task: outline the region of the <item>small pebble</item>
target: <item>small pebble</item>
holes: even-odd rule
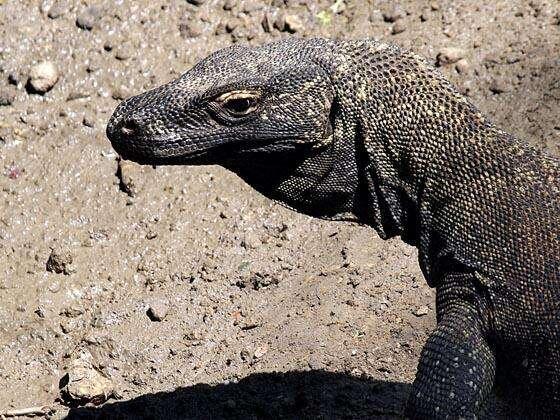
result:
[[[195,38],[201,35],[203,31],[202,26],[198,21],[192,19],[188,19],[182,21],[179,25],[179,30],[181,37],[185,39],[188,38]]]
[[[393,25],[392,30],[392,34],[398,34],[403,32],[406,30],[406,26],[404,22],[401,20],[399,20]]]
[[[460,59],[455,65],[455,67],[458,72],[462,74],[468,73],[471,68],[470,63],[465,59]]]
[[[305,27],[301,19],[298,15],[290,14],[284,16],[284,25],[283,30],[291,33],[302,32],[304,31]]]
[[[60,283],[56,282],[53,282],[48,288],[48,290],[52,293],[58,293],[60,290]]]
[[[45,318],[47,313],[45,308],[42,306],[38,306],[36,310],[34,312],[38,317],[43,319]]]
[[[84,116],[82,122],[83,125],[90,128],[94,128],[95,124],[93,119],[92,118],[88,116]]]
[[[47,16],[52,19],[56,19],[62,16],[68,12],[69,8],[69,6],[66,1],[62,0],[63,1],[59,0],[54,2],[54,3],[49,9],[47,13]]]
[[[246,361],[252,359],[251,353],[246,349],[243,349],[240,353],[241,360]]]
[[[60,326],[61,330],[64,334],[68,334],[76,330],[77,326],[77,324],[75,320],[68,319],[64,319],[60,322]]]
[[[263,344],[258,346],[257,346],[254,353],[254,357],[255,359],[259,359],[265,355],[268,351],[269,350],[269,346],[267,344]]]
[[[225,0],[223,7],[223,9],[228,11],[232,10],[236,3],[236,0]]]
[[[259,247],[262,243],[262,242],[259,237],[255,232],[249,231],[247,231],[241,243],[242,246],[246,249],[255,249]]]
[[[124,42],[117,47],[115,53],[115,58],[122,61],[130,59],[134,54],[134,49],[131,43],[129,42]]]
[[[421,306],[423,307],[416,308],[413,312],[414,315],[418,317],[424,316],[428,314],[429,312],[429,308],[426,306]]]
[[[121,85],[113,87],[111,94],[111,97],[116,100],[123,100],[127,98],[131,95],[128,88],[122,85]]]
[[[316,370],[322,370],[325,368],[325,364],[322,359],[320,355],[314,353],[309,356],[308,361],[308,365],[311,369]]]
[[[43,94],[52,89],[59,79],[59,71],[56,65],[50,61],[44,61],[32,67],[28,79],[28,92]]]
[[[161,322],[167,316],[168,310],[168,302],[164,300],[158,300],[151,303],[147,311],[147,315],[151,321],[157,322]]]
[[[70,266],[73,262],[73,256],[69,249],[62,247],[58,247],[52,249],[46,264],[46,270],[50,272],[58,273],[58,274],[62,273],[68,275],[74,272],[74,269]]]
[[[69,101],[87,98],[91,96],[91,93],[90,93],[86,91],[75,90],[69,92],[67,97],[66,100]]]
[[[242,6],[242,10],[244,13],[251,14],[256,11],[260,10],[264,7],[263,6],[262,2],[253,0],[246,0]]]
[[[10,72],[8,75],[8,83],[11,85],[17,86],[19,84],[20,80],[21,79],[19,74],[16,72]]]
[[[84,314],[85,310],[83,307],[75,305],[71,305],[62,309],[59,314],[68,318],[75,318],[83,314]]]
[[[438,66],[441,66],[455,63],[465,57],[466,53],[463,49],[455,47],[447,47],[442,49],[441,49],[437,56],[437,62]]]
[[[271,32],[274,26],[274,19],[273,15],[269,12],[268,12],[263,15],[263,16],[261,24],[264,31],[268,33]]]
[[[138,190],[137,185],[135,180],[140,176],[140,165],[130,161],[120,159],[118,163],[117,176],[120,182],[119,184],[120,190],[126,193],[130,197],[134,197],[138,194]]]
[[[0,88],[0,106],[8,106],[12,105],[15,100],[16,96],[16,89],[12,87],[6,87],[4,88]]]
[[[158,234],[157,232],[151,230],[149,231],[148,231],[146,235],[146,239],[151,240],[157,238]]]
[[[285,16],[285,29],[289,32],[293,33],[298,32],[303,32],[305,28],[303,23],[300,17],[296,15],[292,15],[290,14]]]
[[[509,91],[509,87],[505,81],[501,79],[495,78],[494,78],[490,84],[489,88],[491,92],[498,94]]]
[[[398,6],[396,6],[391,9],[387,11],[383,12],[383,19],[387,22],[393,23],[400,19],[404,17],[406,13],[405,13],[403,9]]]
[[[101,10],[95,6],[91,6],[86,9],[77,17],[76,21],[76,25],[81,29],[90,31],[92,30],[101,16]]]

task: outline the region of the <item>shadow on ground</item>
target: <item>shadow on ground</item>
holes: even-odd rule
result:
[[[110,403],[98,408],[86,407],[71,409],[66,419],[271,419],[310,419],[314,418],[329,419],[394,419],[399,418],[410,388],[410,384],[380,381],[367,378],[360,378],[345,374],[320,371],[261,373],[251,375],[235,383],[212,385],[200,384],[171,391],[143,395],[131,400]]]

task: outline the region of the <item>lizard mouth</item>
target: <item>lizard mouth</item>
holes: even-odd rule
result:
[[[145,165],[193,165],[216,164],[225,164],[245,159],[251,154],[264,153],[288,152],[312,147],[311,143],[290,137],[261,140],[225,140],[202,144],[193,144],[180,147],[160,148],[154,147],[154,144],[185,144],[185,142],[175,139],[151,137],[141,142],[137,142],[135,148],[115,141],[112,146],[122,159],[129,160]]]

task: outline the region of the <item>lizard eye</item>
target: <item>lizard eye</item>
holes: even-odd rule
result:
[[[216,101],[220,106],[223,109],[232,116],[241,117],[248,115],[257,108],[259,95],[258,92],[246,91],[235,91],[233,92],[229,92],[218,97]]]

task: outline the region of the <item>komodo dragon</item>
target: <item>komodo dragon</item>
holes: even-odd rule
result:
[[[292,38],[257,47],[235,45],[210,55],[175,81],[124,101],[115,111],[106,130],[114,149],[123,157],[144,164],[219,164],[237,174],[261,193],[299,212],[329,220],[349,220],[374,227],[383,239],[397,235],[419,249],[419,263],[429,285],[436,288],[437,326],[424,347],[404,414],[412,418],[475,418],[496,381],[522,392],[523,399],[535,402],[543,417],[553,417],[560,404],[560,161],[524,143],[494,125],[421,57],[395,46],[371,40],[345,41]]]

